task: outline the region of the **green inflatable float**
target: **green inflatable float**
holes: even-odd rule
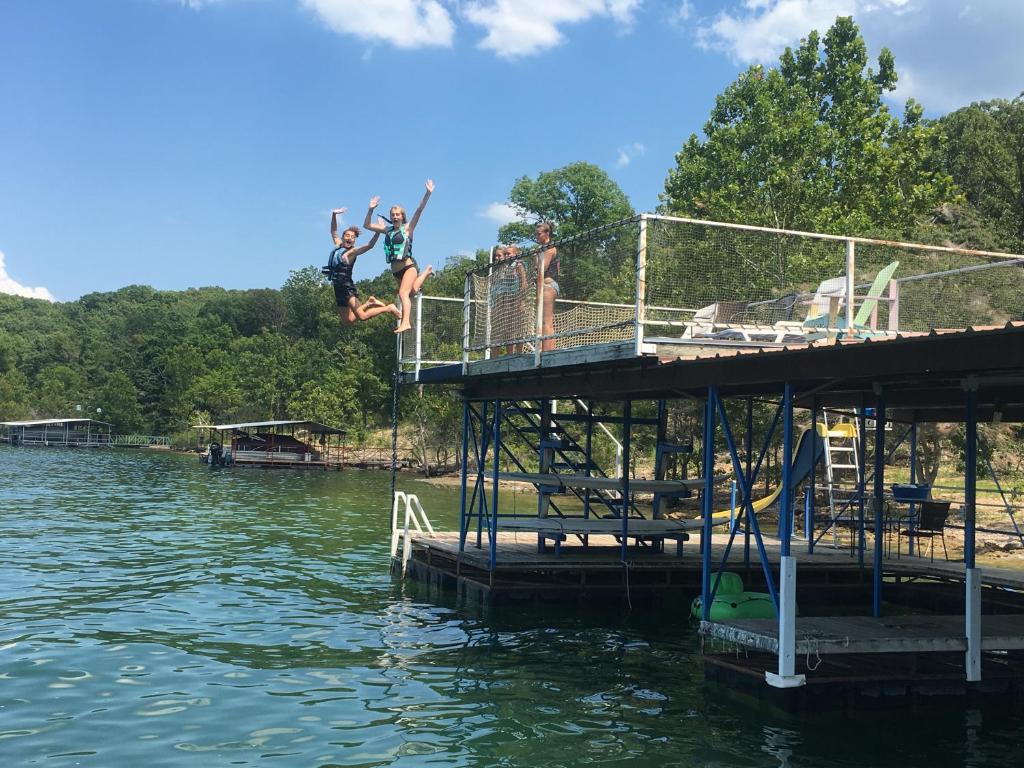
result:
[[[776,612],[771,597],[768,593],[744,591],[742,579],[738,574],[731,572],[722,572],[720,582],[710,609],[710,620],[716,621],[751,618],[776,618]],[[700,620],[702,616],[702,599],[699,595],[691,603],[691,617]],[[712,587],[718,574],[711,574]]]

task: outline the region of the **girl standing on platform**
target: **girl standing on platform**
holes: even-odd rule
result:
[[[420,274],[412,254],[412,246],[413,234],[422,213],[434,189],[434,183],[428,179],[425,184],[426,191],[411,220],[407,222],[405,211],[401,206],[393,206],[390,210],[391,218],[389,224],[371,223],[373,213],[380,200],[379,196],[372,197],[364,222],[364,227],[370,230],[384,235],[385,257],[398,284],[398,294],[401,305],[401,321],[394,333],[400,333],[411,329],[411,295],[420,291],[423,283],[433,272],[432,266],[428,265]]]
[[[554,334],[554,314],[555,302],[560,294],[560,287],[557,281],[560,271],[560,263],[557,248],[551,245],[552,235],[552,223],[545,221],[541,221],[535,227],[535,238],[540,250],[540,262],[538,270],[538,291],[543,293],[542,325],[541,336],[550,336]],[[541,351],[550,351],[556,348],[556,340],[552,338],[545,338],[542,342]]]

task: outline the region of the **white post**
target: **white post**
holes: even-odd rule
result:
[[[492,305],[491,301],[492,293],[492,283],[494,266],[492,262],[488,268],[487,279],[486,304],[485,329],[485,344],[484,359],[490,359],[491,355],[492,315]]]
[[[423,295],[421,291],[416,296],[415,321],[415,359],[414,380],[418,382],[420,374],[422,355],[422,311]]]
[[[965,625],[965,631],[967,642],[967,649],[965,658],[966,680],[974,682],[982,680],[981,655],[982,645],[981,578],[977,568],[965,568],[966,600]]]
[[[640,214],[636,267],[636,297],[635,320],[635,354],[639,357],[642,353],[644,334],[644,323],[646,319],[646,307],[645,303],[646,289],[647,234],[647,214]]]
[[[467,274],[464,283],[463,329],[462,336],[462,372],[464,375],[467,371],[469,361],[470,329],[472,297],[471,290],[471,275]]]
[[[805,675],[795,675],[796,641],[796,559],[791,556],[783,556],[780,560],[780,582],[779,597],[780,601],[778,655],[778,673],[765,672],[767,683],[773,687],[782,688],[800,687],[806,683]]]
[[[536,322],[535,333],[536,331],[534,361],[535,367],[540,367],[541,362],[542,346],[541,338],[543,334],[544,289],[543,272],[543,266],[544,249],[539,247],[537,254],[537,289]]]
[[[853,240],[846,240],[846,284],[845,288],[846,302],[846,313],[845,328],[848,334],[852,334],[854,327],[855,306],[854,302],[855,282],[855,244]]]

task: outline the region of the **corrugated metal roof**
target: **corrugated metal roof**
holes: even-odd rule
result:
[[[208,424],[192,425],[196,429],[211,429],[221,431],[244,429],[250,429],[262,427],[303,426],[309,431],[315,433],[338,434],[344,434],[345,430],[319,423],[306,420],[272,420],[270,421],[248,422],[230,424],[206,425]]]
[[[90,422],[107,426],[111,426],[110,423],[88,418],[60,418],[56,419],[49,419],[18,421],[12,421],[0,422],[0,425],[9,427],[14,426],[40,426],[56,424],[64,424]]]

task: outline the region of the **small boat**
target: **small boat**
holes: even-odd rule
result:
[[[770,594],[761,592],[749,592],[744,590],[742,579],[738,574],[731,572],[721,572],[721,579],[710,608],[710,620],[719,621],[734,619],[761,618],[776,618],[776,612]],[[702,599],[699,595],[691,602],[691,616],[699,621],[702,617]],[[711,574],[711,582],[714,586],[717,574]]]

